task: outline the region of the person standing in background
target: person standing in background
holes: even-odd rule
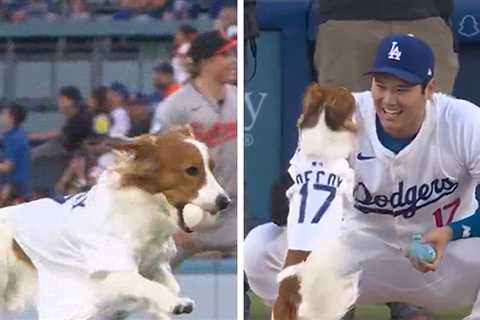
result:
[[[153,105],[155,105],[160,102],[166,97],[173,93],[181,87],[176,81],[174,77],[174,69],[172,65],[168,62],[161,62],[153,68],[152,81],[155,90],[150,96],[150,100]]]
[[[66,157],[72,157],[74,152],[80,147],[83,140],[91,134],[92,126],[92,119],[91,115],[83,101],[81,93],[77,87],[73,86],[65,86],[60,89],[57,100],[59,111],[66,116],[66,121],[60,132],[56,131],[41,133],[33,133],[29,135],[29,139],[35,141],[47,141],[32,149],[32,162],[42,159],[46,159]]]
[[[319,23],[314,58],[314,63],[317,73],[317,80],[320,85],[344,86],[352,91],[358,92],[370,89],[370,79],[363,75],[372,64],[374,59],[376,49],[381,39],[390,34],[410,33],[425,40],[433,49],[437,65],[436,76],[436,86],[438,91],[446,93],[452,92],[459,65],[457,55],[454,51],[454,40],[449,20],[453,12],[453,0],[389,0],[387,5],[384,0],[370,0],[366,6],[364,0],[319,0]]]
[[[190,62],[189,68],[191,80],[185,84],[177,91],[165,99],[156,109],[151,132],[157,132],[165,130],[173,126],[190,125],[196,138],[208,145],[216,164],[214,172],[219,182],[225,189],[233,201],[226,212],[221,214],[220,223],[214,228],[208,231],[189,234],[180,231],[175,236],[179,253],[177,257],[177,261],[200,252],[211,251],[217,251],[224,255],[231,255],[235,253],[236,243],[237,216],[236,211],[237,185],[237,99],[237,88],[229,84],[229,76],[236,65],[236,40],[228,39],[221,33],[217,31],[211,31],[199,35],[193,40],[188,55]]]
[[[103,136],[108,135],[111,125],[111,120],[109,112],[110,108],[109,106],[108,95],[109,88],[105,86],[100,86],[92,90],[91,94],[87,101],[88,109],[92,113],[93,119],[93,134]]]
[[[230,38],[236,37],[237,33],[237,12],[236,7],[224,7],[219,13],[215,20],[214,24],[216,29],[223,32]]]
[[[146,96],[138,92],[128,105],[127,110],[129,116],[131,121],[131,127],[127,135],[129,137],[135,137],[140,135],[149,133],[151,124],[152,114],[152,110],[150,107],[150,99]]]
[[[21,126],[25,120],[27,113],[24,107],[15,103],[5,105],[2,111],[0,120],[5,131],[3,135],[3,160],[0,161],[0,173],[4,178],[4,182],[1,186],[0,193],[0,207],[6,205],[15,198],[20,198],[24,200],[28,199],[31,193],[30,178],[31,163],[30,162],[30,148],[26,133]]]
[[[190,76],[188,72],[185,67],[187,63],[187,54],[189,50],[191,41],[197,36],[198,32],[195,28],[190,25],[185,24],[179,27],[174,36],[174,50],[172,60],[172,65],[174,69],[174,73],[175,81],[180,84],[184,83],[188,80]]]
[[[112,137],[122,137],[126,136],[131,126],[130,120],[126,109],[129,99],[129,91],[127,87],[122,83],[118,81],[113,81],[109,89],[108,96],[110,111],[110,115],[112,122],[110,129],[109,135]]]

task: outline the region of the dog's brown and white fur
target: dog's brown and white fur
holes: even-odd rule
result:
[[[182,209],[187,205],[194,205],[213,215],[226,207],[230,201],[224,190],[217,182],[212,173],[214,163],[208,153],[207,147],[195,139],[187,129],[178,129],[159,135],[147,135],[128,140],[117,140],[110,143],[111,147],[119,152],[119,159],[115,166],[106,171],[102,177],[107,186],[102,200],[111,204],[107,215],[112,226],[112,230],[128,238],[132,246],[139,272],[112,272],[95,276],[85,276],[84,278],[95,299],[94,305],[85,306],[85,312],[72,311],[71,319],[107,319],[141,306],[153,319],[169,319],[169,314],[191,312],[193,308],[193,300],[179,296],[179,287],[170,270],[169,260],[175,253],[175,247],[171,235],[180,228],[191,231],[186,225]],[[13,228],[9,223],[8,215],[14,214],[23,207],[10,207],[1,210],[0,237],[0,307],[5,310],[20,311],[35,299],[37,273],[31,260],[15,240]],[[167,199],[167,213],[158,210]],[[74,298],[76,292],[70,292]]]
[[[325,243],[310,254],[306,261],[286,267],[278,276],[278,282],[287,281],[299,281],[299,285],[282,286],[299,292],[282,292],[278,294],[295,295],[300,294],[300,304],[297,311],[298,319],[307,320],[340,320],[354,303],[358,295],[357,285],[359,273],[347,274],[343,268],[349,253],[341,241],[332,241]],[[348,158],[353,149],[357,130],[353,118],[355,107],[355,99],[347,89],[339,87],[322,87],[317,84],[312,84],[307,88],[303,101],[303,110],[297,125],[299,129],[299,146],[305,157],[313,161],[320,159],[322,162],[335,161]],[[291,320],[290,316],[279,315],[275,314],[275,320]]]

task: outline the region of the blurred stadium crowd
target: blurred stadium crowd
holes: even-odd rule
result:
[[[173,48],[170,59],[161,61],[151,69],[151,79],[154,92],[134,92],[119,79],[92,89],[88,96],[82,95],[81,90],[74,84],[61,87],[58,91],[56,99],[58,111],[66,117],[60,130],[55,132],[28,132],[21,127],[28,114],[29,109],[14,101],[3,102],[0,118],[0,125],[4,131],[2,142],[3,146],[0,162],[0,207],[16,204],[38,198],[80,192],[91,187],[104,169],[113,161],[113,156],[102,142],[102,137],[132,137],[151,132],[155,113],[161,106],[165,98],[173,94],[189,81],[192,73],[191,68],[192,61],[189,55],[190,43],[198,34],[197,30],[189,24],[183,24],[176,32],[173,39]],[[98,14],[109,13],[114,20],[117,15],[129,20],[127,12],[162,19],[189,18],[196,17],[202,6],[202,1],[130,1],[126,0],[116,1],[65,1],[66,8],[62,5],[63,1],[43,0],[2,1],[1,5],[8,10],[2,11],[4,19],[15,22],[31,17],[70,16],[75,19],[80,17],[80,11],[84,12],[84,18],[89,19]],[[236,40],[236,4],[230,5],[229,1],[210,1],[211,6],[205,7],[213,14],[214,28],[229,41]],[[47,189],[35,190],[31,184],[31,168],[41,161],[65,163],[58,168],[65,168],[59,179]],[[236,70],[231,69],[228,82],[236,85]],[[210,50],[207,44],[204,50]],[[157,15],[152,12],[162,13]]]
[[[203,0],[69,0],[65,1],[59,0],[0,0],[0,21],[16,23],[30,20],[57,21],[63,19],[68,19],[81,21],[90,20],[128,20],[149,21],[155,19],[169,20],[180,19],[195,19],[203,16],[212,18],[216,17],[226,2],[234,6],[236,5],[235,1]]]

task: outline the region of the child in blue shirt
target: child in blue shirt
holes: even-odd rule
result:
[[[0,122],[4,129],[3,140],[3,158],[0,162],[0,175],[2,175],[4,183],[1,187],[0,192],[0,206],[5,206],[12,200],[16,198],[28,199],[31,191],[30,186],[30,148],[26,133],[21,125],[26,118],[26,111],[24,107],[15,103],[8,103],[2,109],[0,116]]]

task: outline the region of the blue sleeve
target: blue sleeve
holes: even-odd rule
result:
[[[14,140],[10,139],[6,139],[4,142],[4,154],[5,160],[8,160],[14,163],[15,163],[16,155],[18,154],[19,144]]]
[[[480,237],[480,210],[477,210],[474,214],[466,218],[454,222],[449,225],[453,232],[453,239],[451,240],[456,240],[464,238],[476,237]]]

